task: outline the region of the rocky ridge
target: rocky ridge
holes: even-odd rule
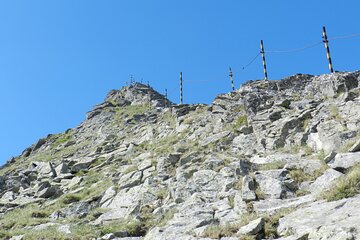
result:
[[[21,155],[8,161],[0,170],[0,237],[7,239],[224,239],[360,239],[359,215],[360,149],[360,87],[360,71],[317,76],[300,74],[276,81],[250,81],[236,91],[217,96],[211,105],[196,104],[176,105],[147,85],[136,83],[110,92],[103,103],[94,107],[80,125],[63,133],[47,136],[23,151]]]

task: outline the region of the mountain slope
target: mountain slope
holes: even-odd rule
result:
[[[148,86],[137,83],[110,92],[103,103],[96,106],[88,113],[85,121],[78,126],[63,133],[47,136],[25,150],[22,155],[12,159],[0,170],[0,230],[2,238],[21,236],[25,239],[88,239],[92,238],[173,239],[259,239],[263,238],[304,239],[355,239],[360,237],[358,199],[360,175],[360,152],[359,131],[360,121],[359,72],[316,76],[306,75],[295,75],[279,81],[250,81],[234,92],[217,96],[211,105],[175,105]]]

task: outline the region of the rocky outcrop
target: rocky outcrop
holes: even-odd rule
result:
[[[5,238],[30,238],[36,234],[44,239],[53,238],[54,231],[62,239],[194,239],[358,239],[360,231],[358,221],[360,173],[356,172],[360,163],[359,153],[360,105],[359,72],[315,76],[300,74],[276,81],[250,81],[234,92],[217,96],[211,105],[198,104],[176,105],[147,85],[136,83],[110,92],[104,101],[87,114],[87,119],[78,126],[63,133],[49,135],[28,148],[19,156],[12,159],[0,169],[0,237]]]

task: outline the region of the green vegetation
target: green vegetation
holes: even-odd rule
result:
[[[340,148],[338,152],[344,153],[349,152],[350,148],[360,139],[360,127],[359,129],[358,127],[356,136],[352,138],[347,140]]]
[[[329,112],[331,120],[332,119],[334,119],[338,121],[342,120],[342,116],[341,118],[338,107],[335,105],[331,105],[329,108]]]
[[[0,218],[0,234],[1,232],[2,231],[7,231],[11,229],[17,229],[22,228],[26,226],[32,226],[44,223],[48,222],[47,221],[46,219],[38,217],[34,217],[33,214],[37,216],[40,211],[40,207],[36,204],[32,204],[26,206],[22,208],[18,208],[11,211],[10,211]],[[41,215],[48,214],[50,214],[43,211],[42,210]]]
[[[277,237],[278,237],[277,232],[277,228],[279,223],[279,219],[287,215],[293,211],[294,211],[294,208],[287,208],[279,210],[274,214],[265,216],[265,220],[264,233],[266,239],[273,239]]]
[[[223,237],[230,237],[236,234],[240,227],[247,225],[250,221],[257,219],[257,215],[253,214],[244,214],[239,222],[231,224],[221,225],[209,225],[204,231],[202,235],[202,237],[206,237],[214,239],[220,239]]]
[[[157,200],[158,199],[161,199],[162,200],[166,198],[169,194],[168,190],[165,188],[161,188],[163,189],[158,190],[155,195],[156,195]]]
[[[317,153],[316,158],[319,159],[320,161],[324,161],[326,156],[324,149],[322,149]]]
[[[54,135],[50,137],[55,139],[55,140],[51,145],[52,148],[56,148],[56,147],[69,141],[72,139],[73,139],[73,131],[71,130],[67,131],[65,132],[67,133],[62,133],[55,135]]]
[[[96,167],[100,165],[105,162],[105,158],[104,157],[100,157],[96,159],[90,166],[90,168]]]
[[[309,125],[310,121],[310,119],[305,119],[303,123],[303,131],[305,131]]]
[[[34,226],[50,222],[61,223],[63,220],[58,220],[50,219],[49,216],[54,212],[56,212],[72,203],[90,199],[99,195],[112,184],[110,180],[106,180],[90,186],[90,183],[86,183],[84,188],[80,191],[76,193],[69,193],[62,196],[50,204],[46,205],[37,204],[37,203],[27,205],[21,208],[17,208],[3,215],[0,220],[0,238],[7,238],[11,236],[24,234],[26,239],[55,239],[54,236],[58,239],[88,239],[98,237],[97,234],[98,229],[89,225],[78,225],[73,226],[72,233],[68,235],[57,232],[56,228],[52,226],[40,231],[30,231],[23,227]],[[92,219],[93,220],[105,211],[102,209],[94,209],[87,217],[88,220]],[[72,217],[65,219],[64,221],[68,223],[79,222],[79,220]]]
[[[73,154],[80,151],[86,151],[86,149],[90,150],[91,145],[91,140],[84,140],[79,143],[69,146],[59,149],[61,150],[54,150],[56,149],[52,148],[49,150],[45,150],[32,155],[26,159],[26,163],[24,162],[26,165],[33,161],[42,161],[47,162],[56,159],[61,159],[65,157],[71,155],[75,155]]]
[[[233,188],[236,190],[241,190],[242,188],[243,179],[241,176],[234,185]]]
[[[72,234],[71,235],[66,238],[68,239],[94,239],[97,237],[99,237],[99,234],[98,227],[93,226],[88,224],[78,224],[74,226],[71,229]]]
[[[259,165],[258,169],[259,171],[263,171],[275,169],[282,169],[285,165],[285,163],[281,161],[275,161],[275,162]]]
[[[296,197],[304,196],[310,194],[311,192],[307,190],[297,190],[296,193]]]
[[[248,119],[247,115],[244,115],[240,116],[232,126],[232,129],[235,130],[236,130],[243,126],[248,126]]]
[[[241,240],[256,240],[256,236],[248,235],[244,236],[242,236],[238,239]]]
[[[168,211],[162,216],[162,217],[158,224],[157,225],[158,227],[162,227],[166,225],[171,219],[173,219],[174,216],[177,211],[176,209],[172,209]]]
[[[87,185],[91,185],[93,184],[101,181],[102,178],[103,180],[103,175],[99,172],[97,171],[91,170],[84,176],[84,180],[86,184]]]
[[[132,165],[128,167],[123,171],[123,174],[127,174],[138,170],[138,167],[136,165]]]
[[[303,170],[299,169],[294,169],[296,170],[291,170],[289,174],[290,174],[290,176],[295,182],[300,183],[307,181],[310,181],[314,179],[315,178],[311,175],[307,173]]]
[[[314,152],[314,150],[310,147],[306,145],[303,147],[303,148],[305,155],[309,156],[313,154]]]
[[[67,204],[69,204],[74,202],[78,202],[84,197],[80,194],[68,194],[64,196],[62,200],[62,203]]]
[[[185,124],[192,124],[197,122],[202,118],[204,113],[208,110],[208,107],[206,106],[198,106],[195,111],[190,114],[186,115],[184,121]]]
[[[291,170],[290,173],[290,177],[295,181],[298,183],[301,183],[307,181],[312,181],[319,177],[328,169],[328,165],[324,162],[323,162],[321,167],[310,174],[311,173],[306,173],[304,170],[300,169]]]
[[[255,190],[255,192],[257,199],[261,200],[265,199],[266,195],[265,194],[260,188],[258,185]]]
[[[206,228],[202,235],[202,237],[205,237],[215,239],[219,239],[223,237],[229,237],[235,234],[238,229],[238,227],[239,226],[227,224],[229,225],[211,225]]]
[[[144,236],[146,233],[146,229],[144,229],[144,223],[138,220],[127,220],[129,219],[125,220],[114,221],[108,224],[105,224],[101,226],[101,233],[102,235],[110,233],[112,233],[120,231],[125,231],[127,232],[129,236],[135,237]]]
[[[260,234],[262,238],[273,239],[278,237],[277,232],[277,228],[279,223],[279,219],[292,212],[295,208],[286,208],[276,211],[274,214],[258,215],[254,213],[249,213],[242,215],[241,219],[238,223],[223,225],[209,225],[205,230],[202,237],[206,237],[214,239],[220,239],[223,237],[229,237],[234,236],[241,227],[247,225],[252,221],[261,217],[263,217],[265,221],[264,231]],[[248,235],[242,236],[238,239],[245,239],[243,240],[252,239],[258,239],[257,236]]]
[[[298,154],[300,152],[301,146],[299,145],[292,145],[290,151],[291,154]]]
[[[29,240],[49,239],[50,240],[65,240],[70,238],[65,234],[57,231],[57,227],[55,226],[51,226],[47,228],[42,230],[37,231],[21,230],[12,231],[12,230],[8,232],[1,232],[1,229],[0,232],[0,237],[3,239],[8,239],[12,236],[21,235],[25,235],[24,239]],[[79,237],[77,238],[73,238],[76,239],[83,239]]]
[[[229,206],[233,209],[235,205],[234,196],[229,196],[228,198],[228,202]]]
[[[328,201],[334,201],[355,196],[355,195],[360,193],[360,165],[356,165],[344,176],[341,177],[334,187],[333,186],[330,190],[323,192],[322,197]]]
[[[132,118],[136,115],[144,114],[149,108],[149,106],[144,104],[142,105],[133,105],[118,107],[113,108],[115,111],[114,122],[115,124],[125,119],[126,118]]]
[[[163,121],[168,123],[171,127],[175,127],[176,126],[176,122],[175,117],[172,115],[171,111],[168,111],[164,113],[162,117],[162,119]]]

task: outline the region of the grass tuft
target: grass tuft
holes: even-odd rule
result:
[[[334,201],[346,198],[352,197],[360,193],[360,165],[356,165],[344,176],[341,177],[334,187],[327,191],[326,191],[322,194],[322,198],[326,199],[328,201]]]

